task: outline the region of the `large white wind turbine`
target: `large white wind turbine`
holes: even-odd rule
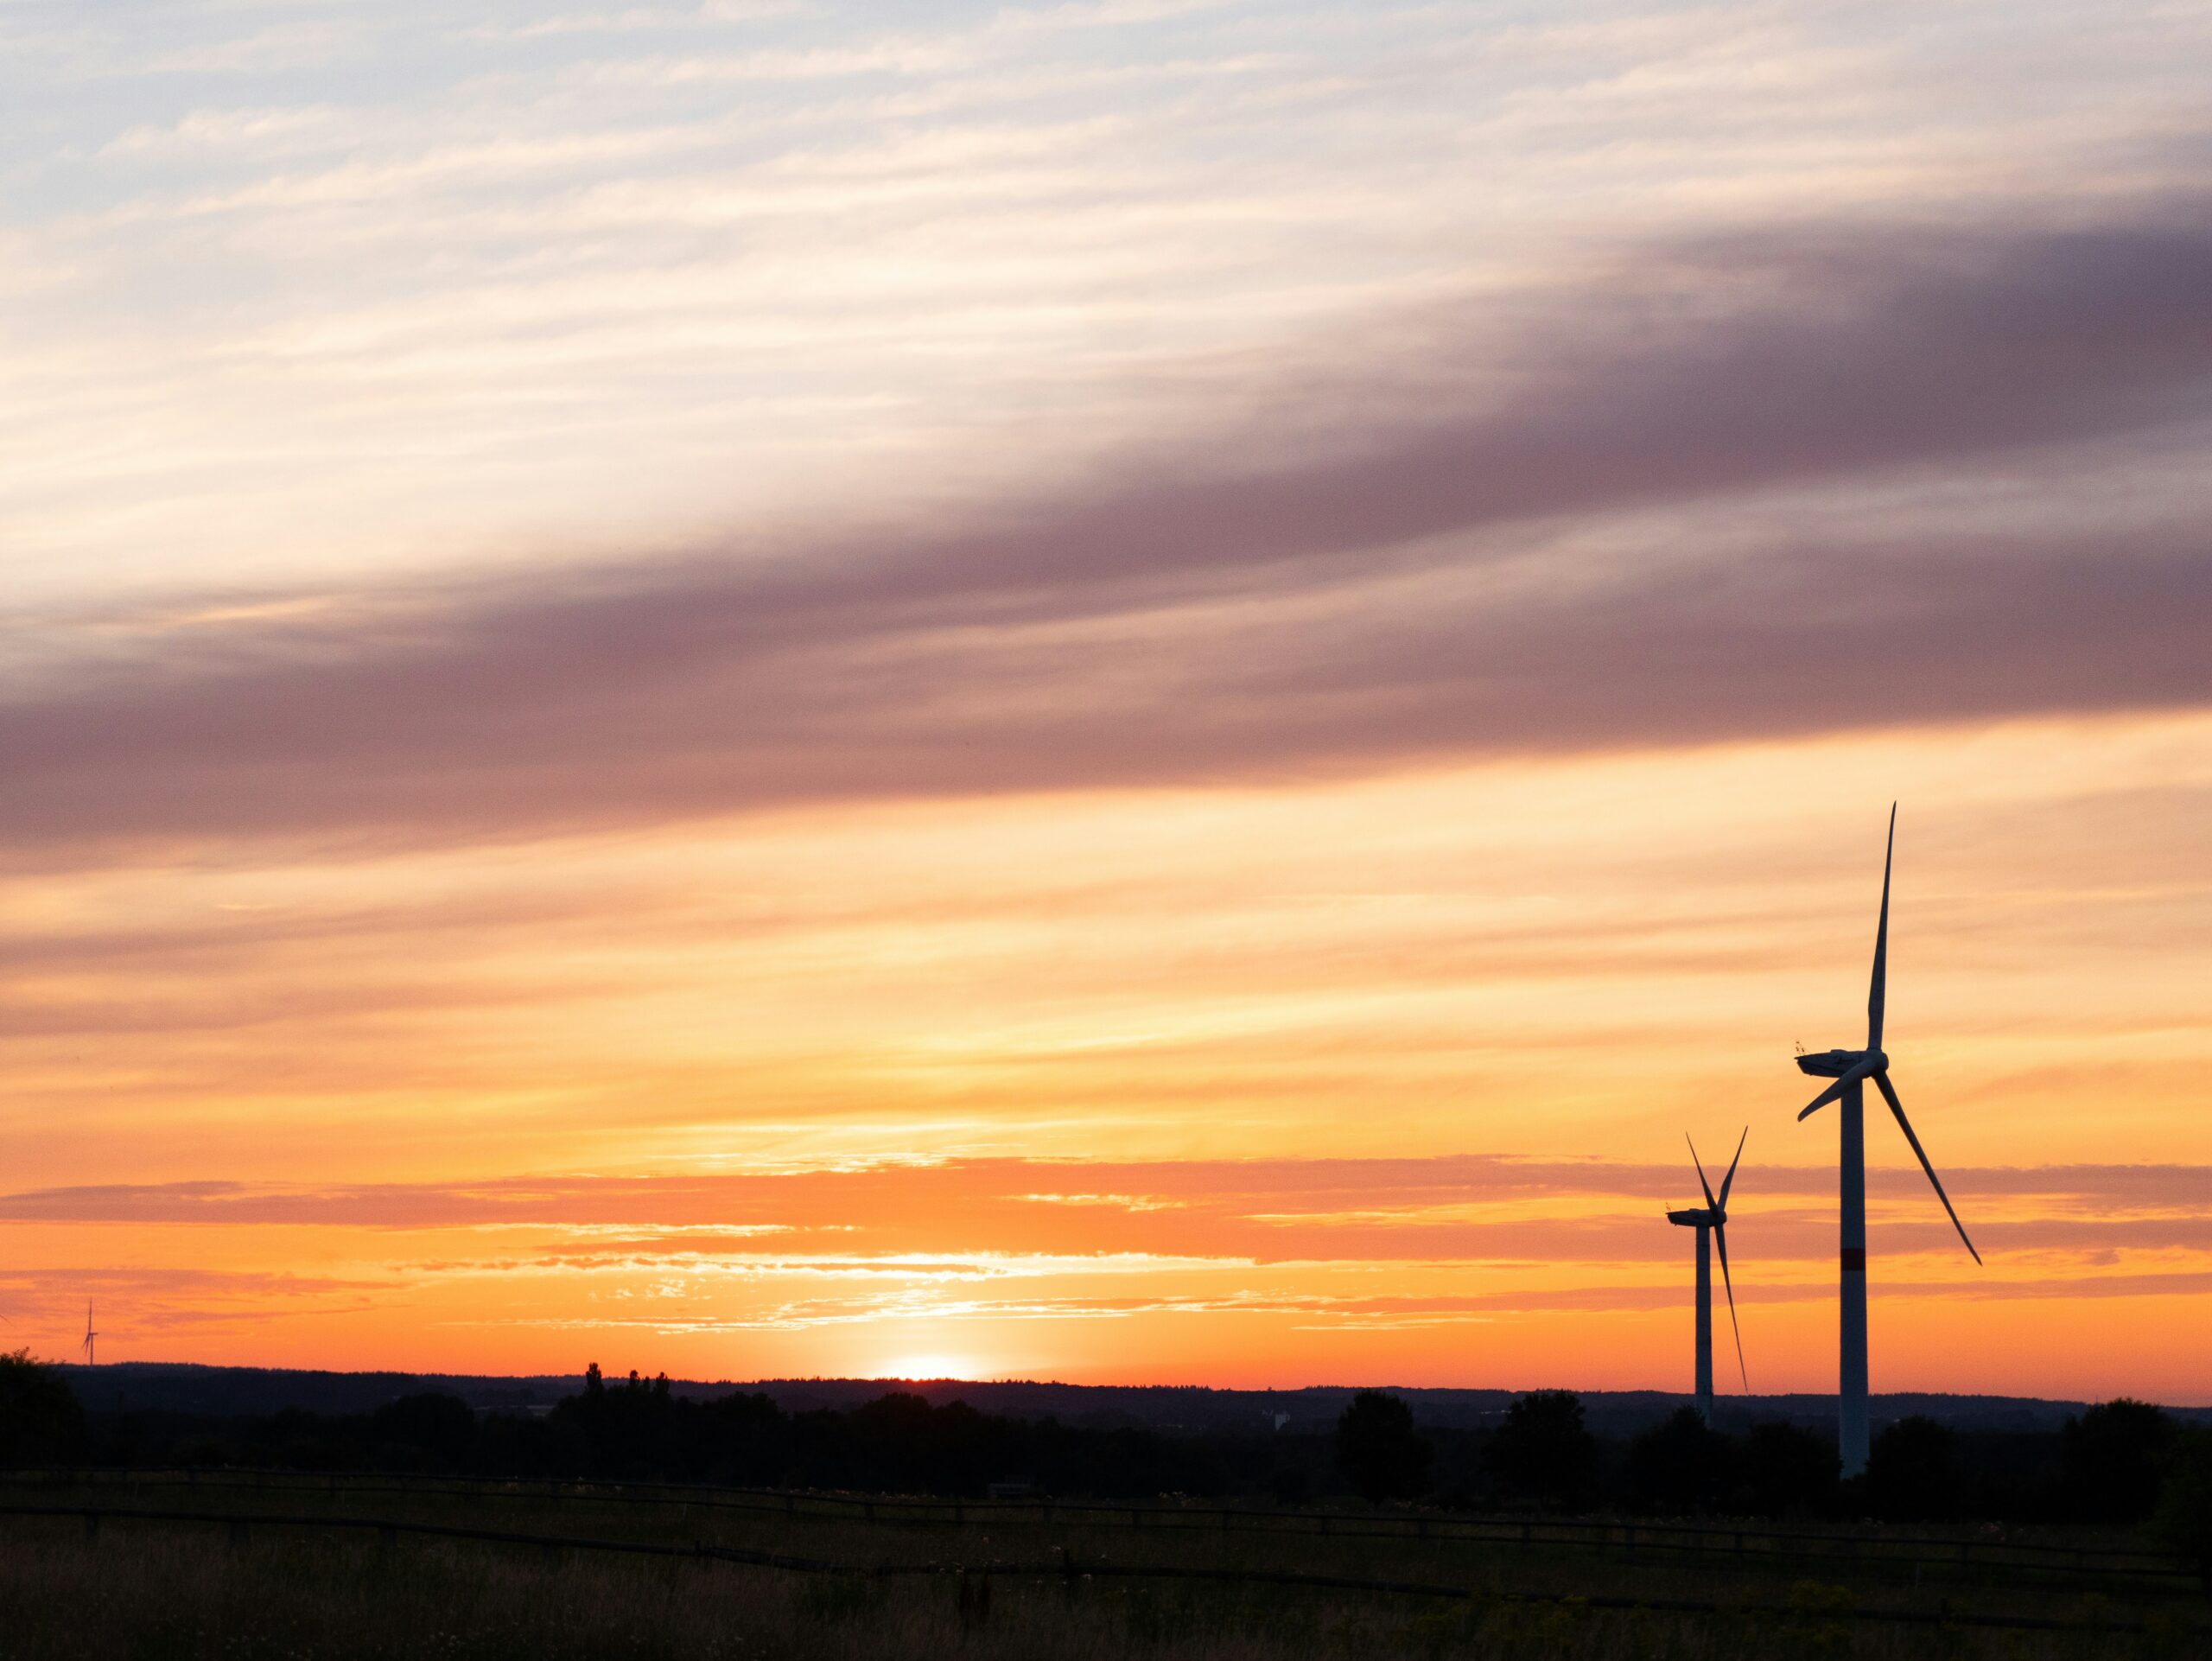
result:
[[[1710,1297],[1711,1251],[1717,1244],[1739,1361],[1739,1371],[1748,1391],[1725,1240],[1726,1206],[1748,1130],[1746,1127],[1716,1199],[1691,1142],[1690,1146],[1707,1206],[1667,1212],[1670,1224],[1696,1228],[1695,1391],[1697,1411],[1710,1424],[1713,1416],[1712,1317]]]
[[[1885,990],[1886,932],[1896,810],[1893,803],[1868,1004],[1868,1036],[1863,1051],[1836,1049],[1796,1058],[1802,1072],[1834,1080],[1797,1115],[1801,1121],[1829,1102],[1840,1103],[1840,1326],[1839,1445],[1844,1476],[1859,1475],[1866,1468],[1869,1448],[1863,1085],[1871,1078],[1886,1102],[1967,1249],[1979,1265],[1979,1257],[1908,1119],[1888,1075],[1889,1059],[1882,1049]]]

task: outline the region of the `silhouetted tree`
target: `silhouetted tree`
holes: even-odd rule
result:
[[[1820,1511],[1834,1493],[1840,1473],[1840,1461],[1834,1438],[1783,1421],[1771,1421],[1753,1425],[1745,1438],[1741,1461],[1745,1497],[1751,1509],[1761,1515],[1777,1518]]]
[[[1700,1511],[1715,1508],[1732,1487],[1736,1449],[1727,1437],[1712,1429],[1694,1408],[1683,1405],[1662,1423],[1636,1437],[1630,1445],[1627,1470],[1630,1499],[1640,1508],[1669,1511]]]
[[[1951,1517],[1959,1508],[1959,1482],[1953,1459],[1955,1436],[1948,1428],[1926,1416],[1915,1415],[1891,1423],[1872,1440],[1865,1486],[1868,1503],[1876,1514],[1891,1520],[1921,1521]]]
[[[0,1354],[0,1465],[15,1466],[66,1463],[73,1458],[84,1438],[84,1415],[76,1397],[54,1369],[32,1359],[27,1347]]]
[[[708,1480],[751,1485],[784,1481],[791,1456],[787,1420],[773,1401],[763,1393],[734,1393],[696,1404],[692,1432],[702,1466],[699,1474]]]
[[[2069,1417],[2062,1430],[2062,1481],[2069,1520],[2138,1522],[2149,1517],[2157,1505],[2164,1462],[2173,1443],[2177,1427],[2171,1417],[2158,1406],[2126,1398],[2090,1406],[2079,1419]]]
[[[1360,1391],[1338,1418],[1336,1430],[1337,1461],[1356,1490],[1372,1505],[1387,1499],[1409,1498],[1423,1491],[1433,1449],[1415,1430],[1411,1410],[1403,1400],[1378,1391]]]
[[[843,1415],[836,1425],[843,1434],[853,1470],[876,1473],[874,1480],[889,1487],[979,1494],[988,1483],[1004,1475],[1004,1467],[1018,1460],[1012,1427],[1005,1421],[982,1415],[959,1400],[937,1408],[918,1394],[894,1391]]]
[[[476,1416],[464,1400],[447,1393],[426,1392],[404,1396],[376,1410],[370,1416],[370,1431],[378,1463],[386,1468],[408,1470],[455,1469],[467,1463],[476,1436]]]
[[[2155,1520],[2156,1531],[2170,1550],[2196,1562],[2208,1595],[2212,1595],[2212,1430],[2193,1428],[2177,1432],[2171,1443]]]
[[[684,1448],[675,1402],[666,1376],[647,1382],[633,1369],[624,1384],[609,1389],[595,1363],[587,1370],[584,1391],[557,1403],[551,1416],[559,1429],[577,1435],[588,1449],[591,1474],[631,1477],[671,1475],[683,1468]]]
[[[1492,1435],[1485,1451],[1485,1463],[1498,1491],[1510,1499],[1571,1508],[1585,1507],[1593,1495],[1596,1480],[1596,1442],[1586,1427],[1580,1397],[1567,1391],[1552,1390],[1526,1393],[1510,1403],[1502,1425]]]

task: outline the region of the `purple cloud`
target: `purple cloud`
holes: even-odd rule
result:
[[[806,800],[1299,775],[1447,755],[1670,743],[1924,721],[2202,704],[2212,578],[2200,503],[2084,536],[2054,528],[2000,538],[1906,525],[1855,540],[1777,532],[1749,555],[1535,556],[1559,527],[1656,505],[1719,502],[1747,491],[1867,480],[2143,440],[2200,449],[2212,402],[2212,220],[2191,200],[2102,227],[2051,230],[1859,225],[1652,249],[1559,294],[1378,321],[1357,371],[1287,375],[1276,408],[1211,448],[1126,459],[1052,496],[913,530],[765,550],[738,547],[500,587],[341,597],[307,616],[142,631],[124,654],[47,660],[0,699],[0,751],[10,768],[0,836],[18,845],[281,834],[410,839],[651,820]],[[1847,642],[1853,672],[1816,673]]]

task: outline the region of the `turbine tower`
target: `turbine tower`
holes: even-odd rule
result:
[[[1726,1206],[1748,1130],[1747,1126],[1716,1199],[1691,1142],[1690,1148],[1707,1203],[1705,1207],[1668,1212],[1669,1223],[1696,1229],[1695,1393],[1697,1411],[1709,1425],[1713,1418],[1712,1319],[1710,1282],[1712,1248],[1717,1244],[1739,1362],[1739,1371],[1748,1392],[1725,1241]]]
[[[1840,1306],[1839,1450],[1845,1477],[1865,1472],[1869,1448],[1863,1086],[1870,1078],[1878,1089],[1975,1263],[1981,1262],[1911,1126],[1888,1075],[1889,1059],[1882,1049],[1885,990],[1886,933],[1896,809],[1893,802],[1868,1002],[1868,1033],[1864,1050],[1839,1049],[1796,1057],[1801,1072],[1834,1080],[1797,1115],[1800,1122],[1829,1102],[1840,1103]]]
[[[86,1318],[86,1328],[82,1342],[82,1347],[87,1366],[95,1365],[95,1341],[98,1335],[92,1326],[92,1303],[88,1298]]]

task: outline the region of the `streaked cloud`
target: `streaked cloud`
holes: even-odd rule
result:
[[[545,1228],[581,1231],[574,1249],[594,1254],[769,1252],[789,1262],[787,1246],[760,1237],[828,1231],[863,1236],[873,1252],[923,1251],[922,1234],[992,1252],[1089,1239],[1108,1251],[1114,1239],[1260,1257],[1416,1255],[1494,1257],[1473,1244],[1521,1239],[1533,1254],[1556,1257],[1569,1237],[1616,1251],[1630,1239],[1662,1248],[1626,1254],[1669,1258],[1672,1238],[1649,1228],[1652,1209],[1678,1200],[1695,1179],[1673,1166],[1470,1155],[1417,1159],[1204,1160],[1132,1163],[1006,1159],[719,1174],[517,1177],[467,1184],[392,1183],[312,1187],[221,1181],[68,1187],[0,1195],[0,1220],[424,1230]],[[2211,1244],[2212,1170],[2197,1165],[1949,1168],[1948,1187],[1962,1202],[1999,1214],[1984,1231],[2020,1240]],[[1741,1205],[1745,1226],[1765,1232],[1815,1226],[1834,1180],[1824,1167],[1755,1165]],[[1873,1171],[1869,1187],[1890,1222],[1926,1198],[1917,1171]],[[1039,1182],[1126,1184],[1116,1193],[1039,1193]],[[1948,1226],[1936,1215],[1920,1232],[1939,1244]],[[1825,1262],[1828,1229],[1806,1249]]]
[[[1357,426],[1268,432],[1112,466],[1084,487],[950,531],[664,563],[419,599],[318,596],[302,620],[233,603],[230,623],[44,670],[0,716],[22,787],[5,810],[14,839],[291,834],[508,835],[823,800],[1270,778],[1519,752],[1704,742],[1883,725],[2196,707],[2205,698],[2198,626],[2212,610],[2212,564],[2190,525],[2202,487],[2177,477],[2118,526],[1925,526],[1881,506],[1859,530],[1776,531],[1756,557],[1673,548],[1665,509],[1726,500],[1772,519],[1788,491],[1922,487],[1932,470],[2068,464],[2066,454],[2163,431],[2193,444],[2212,417],[2212,343],[2198,297],[2212,283],[2212,229],[2194,201],[2120,225],[1989,234],[1861,226],[1646,251],[1571,295],[1456,309],[1368,334],[1360,375],[1275,392],[1276,408],[1356,410]],[[1853,639],[1868,675],[1807,675],[1831,641]]]

